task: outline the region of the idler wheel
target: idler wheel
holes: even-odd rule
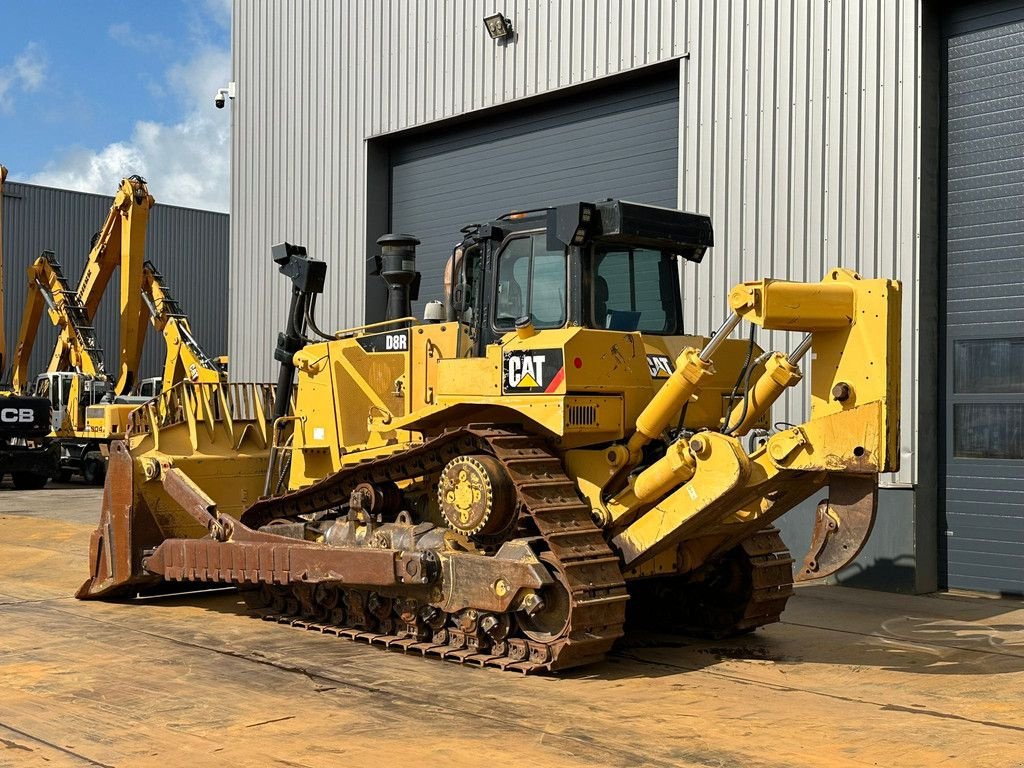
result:
[[[554,578],[554,582],[545,587],[542,599],[534,601],[516,614],[519,625],[525,635],[535,641],[545,643],[552,642],[567,633],[570,627],[572,604],[568,585],[564,574],[553,557],[548,553],[544,553],[539,556]]]
[[[503,465],[493,456],[478,454],[457,457],[449,462],[442,471],[438,484],[438,498],[441,511],[448,524],[454,529],[468,536],[487,537],[501,533],[508,529],[513,521],[515,512],[515,488]]]

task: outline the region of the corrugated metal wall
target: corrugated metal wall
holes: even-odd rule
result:
[[[276,4],[234,1],[234,114],[231,242],[233,258],[229,346],[236,376],[264,379],[273,377],[272,350],[288,290],[269,260],[269,245],[283,239],[305,244],[331,262],[322,326],[346,326],[362,321],[367,210],[366,139],[682,56],[680,108],[680,203],[684,208],[712,214],[718,244],[701,268],[688,268],[685,277],[689,327],[711,329],[723,318],[728,287],[740,280],[767,276],[817,279],[833,263],[857,268],[869,276],[895,276],[905,281],[903,469],[893,481],[911,483],[916,411],[917,310],[914,299],[920,235],[919,206],[921,12],[918,0],[807,3],[741,0],[506,0],[368,0],[345,3],[317,0]],[[503,46],[487,38],[481,19],[497,9],[513,20],[517,39]]]
[[[43,250],[53,250],[72,289],[76,288],[89,252],[92,235],[101,227],[109,211],[118,179],[112,180],[111,196],[96,195],[12,182],[5,184],[3,213],[4,243],[5,325],[9,356],[14,354],[26,294],[25,270]],[[158,183],[150,186],[158,204],[151,211],[147,232],[146,258],[154,262],[189,316],[195,334],[211,354],[219,355],[227,352],[227,305],[225,298],[228,282],[228,215],[220,213],[160,205]],[[116,273],[99,308],[96,324],[109,371],[117,372],[118,336],[118,287]],[[30,375],[34,376],[47,365],[57,333],[44,315],[30,361]],[[165,349],[163,340],[150,327],[143,355],[141,376],[161,375]]]

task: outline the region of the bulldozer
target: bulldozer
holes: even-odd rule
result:
[[[130,597],[167,589],[174,582],[237,586],[250,609],[266,620],[459,663],[531,673],[563,670],[600,661],[629,627],[645,623],[670,631],[725,637],[777,622],[796,582],[825,578],[854,560],[869,535],[876,516],[878,475],[898,468],[900,283],[834,267],[818,283],[763,279],[734,286],[721,325],[711,336],[686,333],[680,287],[681,265],[701,262],[714,240],[707,216],[615,199],[515,213],[468,227],[449,264],[445,301],[417,321],[410,310],[419,290],[415,237],[397,234],[380,237],[376,271],[389,287],[385,321],[327,334],[317,326],[315,312],[328,264],[287,242],[272,247],[272,258],[292,286],[288,314],[273,356],[280,366],[277,384],[181,382],[130,414],[126,439],[112,444],[101,518],[90,544],[90,575],[77,594],[81,599]],[[772,522],[820,492],[810,551],[797,565]],[[772,424],[772,404],[803,381],[810,400],[805,422]],[[788,333],[789,351],[764,351],[755,342],[755,327]],[[729,338],[745,322],[751,333]]]

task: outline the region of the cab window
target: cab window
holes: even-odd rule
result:
[[[55,391],[51,394],[50,381],[48,378],[42,378],[37,381],[35,395],[39,397],[46,398],[51,400],[51,405],[54,409],[58,407],[57,396],[58,393]]]
[[[672,335],[680,332],[678,318],[679,284],[676,260],[672,255],[649,249],[612,247],[604,246],[595,248],[591,260],[590,310],[592,327],[612,330],[645,332],[655,334]]]
[[[516,319],[529,314],[538,329],[563,327],[566,321],[567,265],[565,250],[549,251],[546,246],[546,234],[537,234],[513,239],[507,242],[498,256],[497,282],[495,299],[494,326],[497,331],[514,330]]]

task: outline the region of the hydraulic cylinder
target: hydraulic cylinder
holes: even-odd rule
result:
[[[675,370],[637,418],[636,430],[627,443],[630,461],[634,465],[640,461],[643,446],[660,436],[672,419],[677,418],[683,406],[699,391],[702,381],[714,372],[711,359],[718,348],[739,322],[740,318],[734,312],[701,351],[691,348],[684,349],[677,358]]]
[[[765,364],[765,370],[755,383],[751,385],[748,393],[739,402],[735,404],[723,422],[725,431],[732,435],[742,435],[749,431],[753,426],[772,406],[785,390],[799,382],[803,377],[797,364],[809,348],[812,336],[808,334],[798,347],[788,356],[780,352],[774,352],[768,358]]]

